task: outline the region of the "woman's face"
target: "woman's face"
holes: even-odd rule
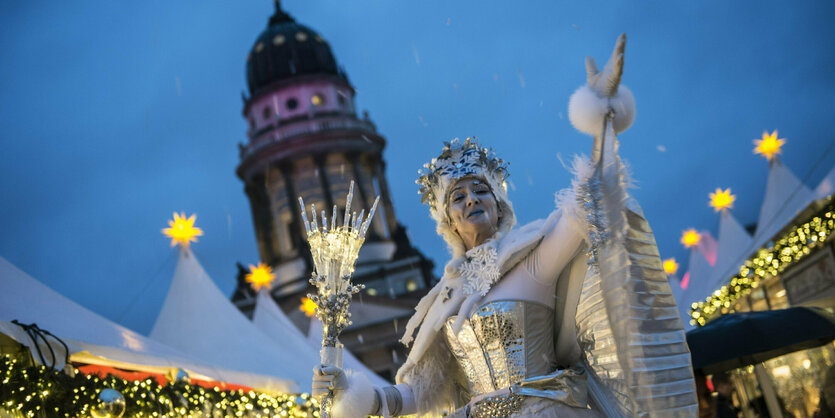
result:
[[[448,196],[448,210],[452,228],[464,241],[468,249],[478,245],[490,238],[498,229],[498,222],[499,212],[496,199],[488,185],[482,180],[475,178],[469,177],[461,180],[453,186]]]

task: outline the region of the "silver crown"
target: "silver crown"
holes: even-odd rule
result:
[[[439,210],[438,204],[444,202],[446,189],[451,185],[453,181],[468,176],[484,178],[493,188],[494,193],[502,192],[506,193],[506,186],[505,181],[509,174],[506,162],[496,157],[492,149],[479,146],[477,139],[468,137],[465,141],[461,142],[458,138],[446,143],[440,155],[424,165],[424,169],[418,171],[420,176],[415,182],[420,186],[418,192],[421,196],[421,202],[428,205],[434,210]],[[502,187],[501,191],[495,187]]]

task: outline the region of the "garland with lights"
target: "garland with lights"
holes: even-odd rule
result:
[[[108,405],[102,405],[102,391],[117,390],[123,397],[121,409],[126,417],[222,416],[245,417],[268,416],[305,417],[318,416],[318,402],[307,394],[297,395],[270,395],[253,391],[209,389],[180,380],[161,385],[152,378],[131,381],[112,375],[102,378],[93,374],[84,374],[77,371],[74,376],[42,366],[27,366],[7,354],[0,357],[0,411],[18,412],[27,417],[52,416],[76,417],[81,416],[123,416],[106,412]]]
[[[737,300],[745,296],[760,285],[760,281],[776,276],[790,265],[800,260],[810,253],[812,249],[822,245],[830,237],[835,229],[835,199],[831,195],[822,208],[803,221],[794,226],[790,231],[774,241],[772,245],[762,248],[753,256],[745,261],[739,270],[738,274],[731,278],[730,283],[717,290],[703,302],[692,303],[690,311],[691,324],[702,326]]]

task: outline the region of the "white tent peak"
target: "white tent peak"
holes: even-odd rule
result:
[[[809,188],[800,181],[791,170],[784,165],[779,159],[775,158],[770,162],[765,194],[760,211],[756,232],[754,236],[755,244],[764,244],[810,202],[814,199],[814,195]]]
[[[834,166],[824,178],[823,178],[815,189],[815,197],[819,199],[832,195],[835,191],[835,166]]]
[[[150,335],[154,339],[179,349],[191,355],[228,368],[270,375],[293,381],[303,390],[310,390],[311,365],[298,359],[306,354],[291,344],[280,345],[253,325],[229,300],[218,288],[199,263],[188,247],[182,247],[171,285],[165,301]]]
[[[725,210],[720,213],[717,260],[713,274],[709,281],[709,288],[713,289],[721,287],[733,274],[737,273],[737,268],[745,259],[750,249],[751,237],[745,229],[729,211]]]
[[[713,273],[714,268],[709,263],[706,257],[698,247],[691,248],[688,266],[689,281],[688,286],[681,294],[677,302],[679,309],[682,318],[689,318],[688,312],[692,303],[697,301],[701,301],[706,294],[713,290],[708,290],[708,282]],[[683,321],[685,328],[690,328],[689,321]],[[703,238],[707,233],[702,232]]]

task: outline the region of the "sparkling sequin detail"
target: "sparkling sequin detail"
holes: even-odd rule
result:
[[[527,377],[524,325],[525,321],[525,301],[494,301],[481,306],[463,324],[457,336],[452,330],[453,316],[446,324],[445,328],[447,340],[454,355],[458,361],[469,381],[472,395],[478,395],[509,387]]]
[[[465,321],[460,330],[457,337],[452,330],[452,321],[447,321],[445,328],[448,343],[454,356],[458,361],[467,378],[470,388],[470,392],[476,394],[481,394],[494,391],[496,388],[491,376],[490,369],[478,338],[469,322]]]
[[[600,203],[603,198],[601,183],[598,175],[593,175],[586,181],[578,185],[576,189],[576,194],[578,201],[586,215],[586,219],[589,242],[589,249],[587,253],[588,259],[588,264],[591,268],[596,269],[599,255],[598,252],[603,243],[609,239],[608,226],[609,222]]]
[[[470,416],[474,418],[501,418],[508,417],[517,412],[521,409],[524,400],[523,396],[512,394],[506,394],[508,395],[492,396],[484,399],[475,403],[470,412]]]

